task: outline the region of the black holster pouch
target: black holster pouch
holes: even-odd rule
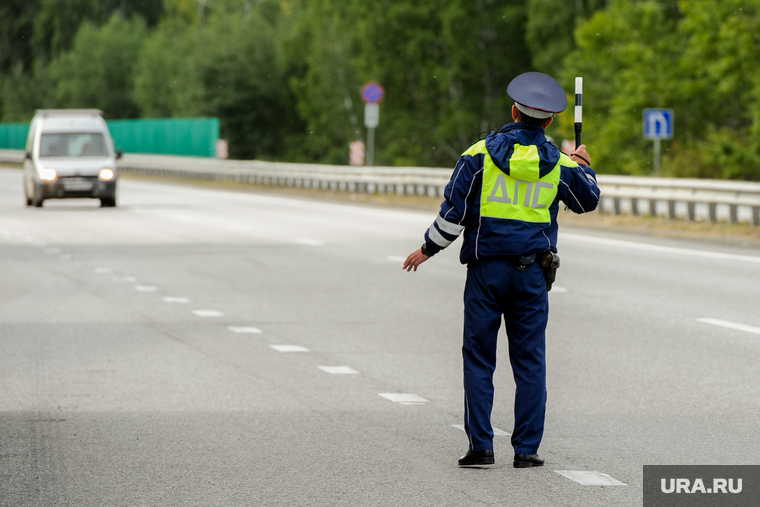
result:
[[[556,278],[556,272],[560,265],[560,257],[554,252],[549,251],[540,255],[540,264],[543,270],[547,286],[547,291],[550,291],[553,284]]]

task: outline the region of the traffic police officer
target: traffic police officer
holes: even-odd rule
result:
[[[424,245],[406,258],[403,268],[410,271],[449,245],[464,231],[460,260],[468,267],[464,298],[464,427],[469,440],[469,450],[459,461],[459,466],[480,466],[494,464],[493,431],[490,420],[493,404],[497,333],[503,316],[508,337],[509,355],[516,387],[514,414],[515,424],[511,439],[515,454],[514,467],[542,466],[545,461],[536,454],[543,435],[546,401],[545,333],[548,317],[548,292],[552,260],[557,268],[557,216],[560,200],[575,213],[590,212],[598,206],[600,193],[585,145],[580,145],[569,157],[547,139],[544,130],[567,105],[567,97],[561,85],[549,75],[530,71],[517,77],[508,85],[507,94],[515,101],[511,114],[515,121],[471,146],[461,157],[444,192],[445,199],[434,222],[426,232]]]

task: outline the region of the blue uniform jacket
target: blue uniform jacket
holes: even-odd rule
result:
[[[561,171],[555,199],[549,207],[550,223],[540,223],[503,218],[481,217],[480,211],[485,153],[477,153],[470,149],[461,157],[444,192],[445,199],[441,206],[439,215],[425,234],[426,250],[434,254],[451,244],[463,230],[464,236],[460,259],[463,264],[487,258],[526,255],[556,250],[558,229],[557,216],[560,200],[575,213],[584,213],[596,209],[600,198],[600,191],[596,181],[596,173],[589,167],[575,163],[547,139],[542,128],[522,123],[515,123],[504,126],[499,132],[493,132],[485,139],[485,148],[496,166],[508,175],[515,144],[526,146],[533,145],[537,147],[541,177],[559,166]]]

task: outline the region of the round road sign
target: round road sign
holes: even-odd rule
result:
[[[385,93],[384,89],[380,83],[373,81],[368,82],[362,87],[361,92],[362,99],[365,103],[370,104],[377,104],[381,102],[384,98]]]

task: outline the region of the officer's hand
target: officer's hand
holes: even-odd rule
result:
[[[571,153],[570,157],[576,162],[587,166],[591,166],[592,162],[590,156],[587,152],[585,144],[581,144],[576,150]]]
[[[420,248],[409,255],[405,261],[402,268],[408,272],[412,270],[412,267],[416,271],[418,266],[430,258],[430,257],[422,253],[422,249]]]

